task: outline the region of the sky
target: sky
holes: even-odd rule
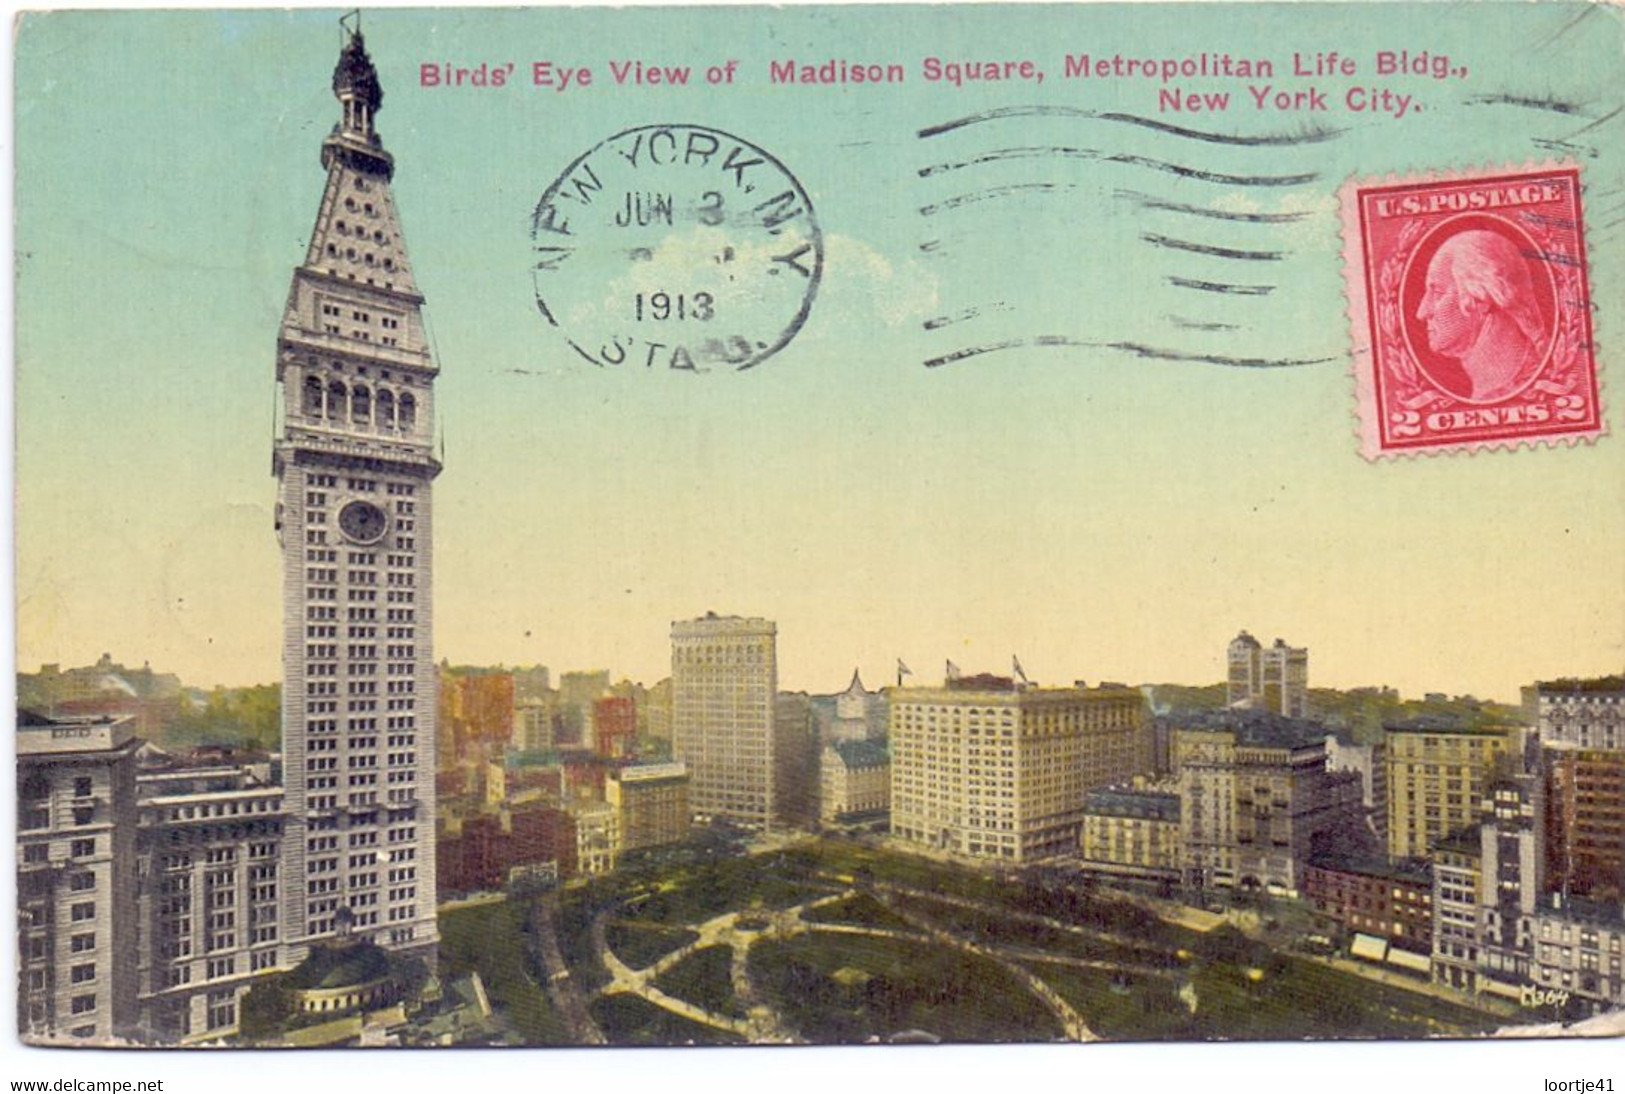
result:
[[[367,14],[364,29],[386,93],[377,125],[398,166],[393,188],[441,368],[435,395],[446,469],[435,485],[435,651],[455,662],[602,668],[652,684],[669,671],[669,623],[715,610],[777,621],[781,687],[835,692],[857,666],[870,686],[891,682],[898,657],[930,683],[950,658],[967,671],[1007,671],[1015,653],[1032,679],[1215,682],[1238,629],[1311,648],[1311,683],[1512,697],[1532,679],[1617,672],[1625,662],[1625,464],[1617,434],[1584,445],[1370,462],[1358,455],[1336,188],[1347,178],[1574,157],[1585,172],[1591,283],[1606,410],[1617,382],[1625,119],[1619,13],[1559,5],[1274,7],[1260,20],[1217,9],[1136,8],[898,9],[402,10]],[[18,668],[114,659],[174,671],[195,685],[279,679],[280,591],[270,454],[275,425],[274,343],[292,268],[303,258],[324,182],[318,148],[339,113],[329,83],[341,39],[332,12],[31,14],[16,46]],[[660,122],[699,124],[742,137],[786,166],[811,200],[825,245],[822,278],[804,327],[774,356],[743,373],[594,368],[575,355],[533,304],[530,216],[540,196],[576,158],[621,129]],[[1176,58],[1224,54],[1275,61],[1274,87],[1328,92],[1329,111],[1256,109],[1242,79],[1174,80],[1179,88],[1236,100],[1219,114],[1160,113],[1158,79],[1065,79],[1064,55]],[[1171,283],[1235,271],[1145,239],[1182,233],[1221,247],[1271,250],[1267,296],[1218,296]],[[772,86],[769,61],[902,63],[901,86]],[[1046,79],[956,87],[922,78],[926,58],[1031,60]],[[1211,131],[1332,136],[1284,146],[1220,145],[1102,116],[1125,114]],[[616,87],[610,60],[696,66],[696,87]],[[1376,76],[1377,50],[1448,54],[1466,77]],[[420,66],[512,64],[505,87],[421,87]],[[1201,222],[1148,207],[1138,199],[1295,218],[1281,223]],[[1359,63],[1354,77],[1291,77],[1292,55],[1336,50]],[[1341,109],[1353,86],[1413,96],[1405,118]],[[527,85],[532,62],[593,68],[594,85],[561,91]],[[1158,162],[1232,176],[1303,176],[1294,184],[1236,186],[1169,173]],[[918,135],[972,113],[1054,108]],[[699,71],[737,59],[733,86],[704,85]],[[1249,369],[1196,361],[1203,356],[1304,363]],[[1026,344],[928,366],[968,345]],[[582,264],[611,297],[614,272]],[[1006,148],[1062,152],[979,160]]]

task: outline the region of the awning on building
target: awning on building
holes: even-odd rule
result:
[[[1355,935],[1350,951],[1353,956],[1373,961],[1380,962],[1384,960],[1388,950],[1388,942],[1382,938],[1362,933]]]
[[[1430,971],[1431,963],[1429,956],[1394,947],[1389,950],[1387,959],[1389,963],[1405,968],[1426,973]]]

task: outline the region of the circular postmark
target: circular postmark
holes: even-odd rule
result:
[[[786,346],[804,325],[816,295],[823,267],[823,240],[811,203],[799,180],[775,157],[749,142],[704,125],[662,124],[631,128],[608,138],[576,159],[541,195],[531,219],[532,278],[538,310],[580,357],[599,367],[670,369],[700,372],[750,369]]]

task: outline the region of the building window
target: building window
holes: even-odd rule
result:
[[[93,920],[96,914],[95,904],[91,902],[82,902],[71,905],[71,916],[72,922],[82,922]]]
[[[71,1001],[71,1012],[76,1015],[91,1013],[96,1009],[96,997],[94,993],[74,996]]]
[[[71,982],[75,984],[87,983],[95,980],[96,972],[96,967],[94,962],[73,966],[71,973]]]
[[[207,1028],[211,1030],[221,1029],[235,1025],[236,1020],[235,1001],[233,992],[208,992]]]

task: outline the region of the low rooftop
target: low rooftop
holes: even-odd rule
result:
[[[831,744],[847,768],[870,768],[888,765],[890,760],[886,742],[879,740],[860,739],[837,741]]]
[[[1397,880],[1413,884],[1427,885],[1431,882],[1432,874],[1431,866],[1423,860],[1409,859],[1392,862],[1380,856],[1349,853],[1325,852],[1311,856],[1308,863],[1310,867],[1369,877]]]
[[[1164,723],[1173,729],[1203,732],[1233,732],[1239,746],[1259,748],[1301,748],[1321,744],[1332,731],[1323,723],[1308,719],[1293,718],[1263,710],[1229,708],[1221,710],[1200,711],[1187,714],[1163,716]]]
[[[1436,717],[1422,717],[1384,724],[1384,730],[1388,733],[1493,737],[1505,737],[1509,726],[1479,725]]]
[[[1088,814],[1177,822],[1180,818],[1180,800],[1177,793],[1146,790],[1129,787],[1108,787],[1089,791],[1085,796],[1084,811]]]
[[[1558,692],[1577,693],[1625,692],[1625,675],[1612,675],[1603,677],[1589,678],[1561,678],[1556,680],[1538,682],[1535,687],[1542,693]]]

